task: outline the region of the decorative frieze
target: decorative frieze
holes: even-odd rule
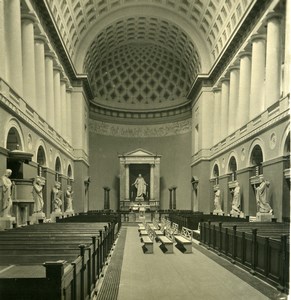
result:
[[[191,132],[192,123],[191,125],[191,119],[171,123],[151,125],[133,125],[115,124],[107,123],[95,120],[90,119],[89,124],[89,128],[90,132],[96,133],[102,135],[112,136],[119,137],[159,137],[176,135],[183,134]]]

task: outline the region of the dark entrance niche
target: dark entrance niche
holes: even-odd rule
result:
[[[148,164],[130,164],[129,167],[129,186],[130,192],[129,190],[130,200],[134,202],[137,195],[136,194],[136,189],[134,185],[133,184],[138,176],[140,174],[141,174],[147,184],[147,191],[145,199],[145,201],[148,201],[149,199],[150,187],[150,165]]]

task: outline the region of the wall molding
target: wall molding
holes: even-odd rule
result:
[[[154,137],[163,137],[184,134],[191,132],[192,128],[192,122],[190,117],[189,119],[170,123],[150,125],[132,125],[118,124],[108,123],[100,121],[89,119],[89,131],[96,134],[109,136],[134,138],[139,137],[139,138]]]

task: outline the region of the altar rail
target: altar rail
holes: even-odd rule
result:
[[[202,244],[215,251],[220,255],[230,258],[232,263],[236,263],[274,286],[279,290],[285,293],[289,293],[289,234],[289,224],[281,223],[214,223],[209,222],[201,223],[200,230],[200,236]]]
[[[224,216],[218,215],[188,212],[187,213],[183,212],[178,213],[170,212],[168,216],[171,221],[179,225],[179,229],[180,231],[182,227],[185,227],[193,230],[197,230],[198,228],[198,224],[201,222],[213,221],[220,222],[248,222],[249,218],[248,217],[244,218],[236,218],[229,216]]]
[[[115,239],[116,224],[90,223],[66,223],[62,224],[50,223],[27,226],[23,228],[14,229],[0,233],[0,254],[1,266],[8,266],[2,270],[0,277],[0,299],[25,299],[36,300],[41,299],[68,300],[82,300],[91,298],[96,281],[101,275],[102,270]],[[43,274],[42,263],[45,268],[45,274]],[[78,245],[76,248],[76,244],[80,243],[78,252]],[[12,271],[12,275],[8,272]]]

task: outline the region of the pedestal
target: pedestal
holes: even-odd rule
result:
[[[29,218],[30,220],[30,224],[38,224],[42,222],[43,222],[44,218],[45,220],[45,214],[43,212],[39,212],[37,213],[33,213],[31,217]],[[41,222],[38,220],[42,220]]]
[[[51,213],[51,222],[56,222],[56,218],[59,217],[57,218],[61,218],[63,215],[61,211],[55,211]]]
[[[0,230],[11,229],[13,228],[13,223],[15,223],[15,217],[10,217],[12,216],[8,217],[8,216],[6,217],[0,217]]]
[[[65,216],[63,217],[69,217],[74,216],[75,212],[74,214],[74,210],[70,210],[72,211],[65,211],[63,215]]]
[[[272,222],[272,218],[274,218],[274,215],[270,213],[267,213],[257,212],[256,217],[256,221],[259,222]]]
[[[215,210],[214,209],[213,214],[220,215],[224,215],[224,212],[221,210]]]

